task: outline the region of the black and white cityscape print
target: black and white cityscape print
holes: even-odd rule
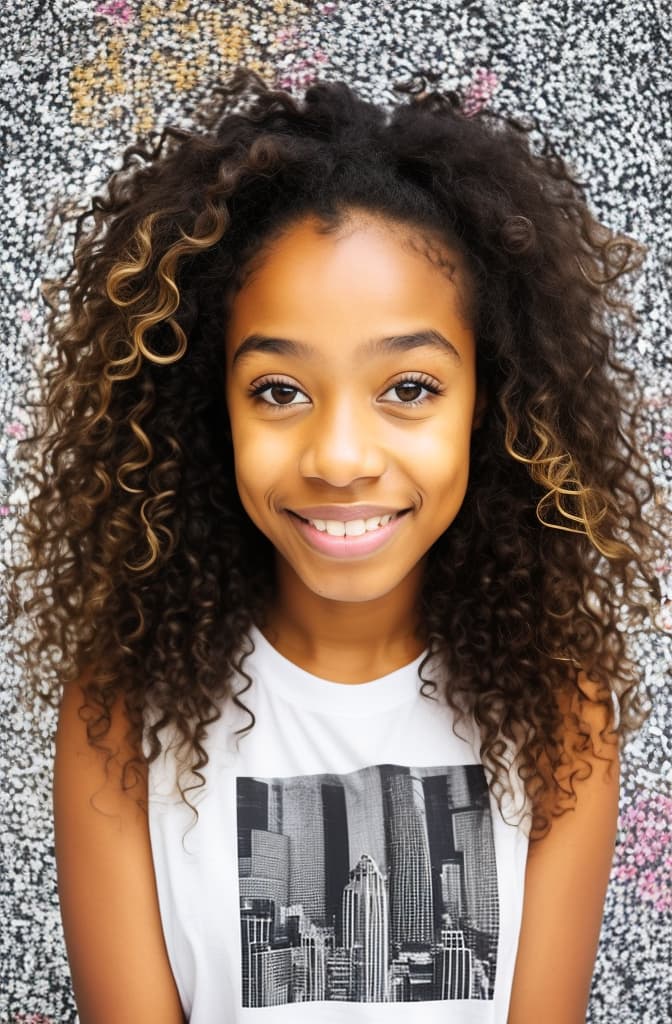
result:
[[[311,1001],[387,1002],[493,998],[496,973],[499,911],[495,849],[488,789],[482,764],[416,768],[394,765],[371,766],[345,775],[322,774],[275,778],[237,777],[237,813],[242,959],[242,1006],[257,1007]]]

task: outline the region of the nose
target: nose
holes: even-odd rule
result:
[[[307,424],[307,437],[300,457],[299,470],[304,477],[320,479],[334,487],[346,487],[359,478],[380,477],[387,466],[386,453],[376,434],[375,426],[361,410],[357,411],[353,402],[343,400],[321,409],[317,415],[313,414]]]

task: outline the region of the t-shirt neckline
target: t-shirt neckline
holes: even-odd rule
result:
[[[274,647],[257,626],[253,625],[248,632],[255,649],[246,659],[242,668],[271,693],[280,696],[285,700],[308,710],[355,715],[365,715],[398,706],[417,697],[422,683],[418,673],[419,666],[428,653],[428,648],[407,664],[381,677],[365,682],[355,684],[326,679],[312,674],[283,655]]]

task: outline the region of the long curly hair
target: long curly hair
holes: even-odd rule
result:
[[[647,717],[637,668],[628,652],[623,627],[654,619],[660,592],[653,564],[664,546],[653,481],[640,448],[642,395],[634,375],[614,354],[614,339],[637,324],[621,280],[642,265],[644,246],[601,225],[587,208],[584,189],[536,122],[466,107],[460,93],[432,91],[426,73],[394,88],[403,95],[390,109],[362,99],[344,82],[316,82],[300,100],[240,67],[197,113],[190,129],[166,128],[157,140],[128,147],[121,166],[76,222],[73,264],[64,276],[45,285],[51,365],[35,411],[35,433],[22,442],[30,500],[20,524],[29,557],[11,568],[10,624],[23,615],[28,633],[14,645],[29,695],[58,708],[64,687],[78,680],[86,697],[88,742],[103,750],[113,707],[122,700],[134,756],[125,763],[122,784],[161,753],[160,731],[170,725],[194,781],[180,795],[205,784],[207,732],[227,700],[244,701],[232,685],[250,650],[242,640],[252,623],[263,624],[274,589],[272,546],[248,518],[237,495],[224,390],[223,327],[231,299],[270,240],[306,213],[315,213],[330,231],[352,210],[364,209],[460,247],[468,268],[471,318],[477,345],[477,377],[490,398],[481,427],[473,432],[468,490],[456,519],[429,551],[421,594],[422,619],[431,654],[440,652],[446,668],[442,691],[457,717],[474,716],[498,804],[510,786],[504,739],[516,743],[518,772],[534,809],[532,835],[543,835],[575,787],[561,783],[565,696],[572,700],[576,755],[597,750],[581,709],[586,701],[605,706],[612,736],[624,739]],[[142,753],[146,708],[157,709]],[[25,573],[32,588],[22,596],[19,580]]]

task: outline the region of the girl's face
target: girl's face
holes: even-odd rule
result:
[[[234,298],[226,333],[226,395],[232,434],[237,486],[245,511],[276,548],[278,580],[304,595],[348,603],[374,601],[392,593],[417,593],[423,558],[432,544],[452,523],[463,501],[468,481],[470,438],[484,403],[476,388],[474,334],[461,316],[456,281],[464,285],[460,255],[442,246],[443,254],[457,269],[452,280],[422,255],[422,240],[418,232],[360,212],[336,235],[319,235],[314,217],[304,218],[266,248],[255,270]]]

